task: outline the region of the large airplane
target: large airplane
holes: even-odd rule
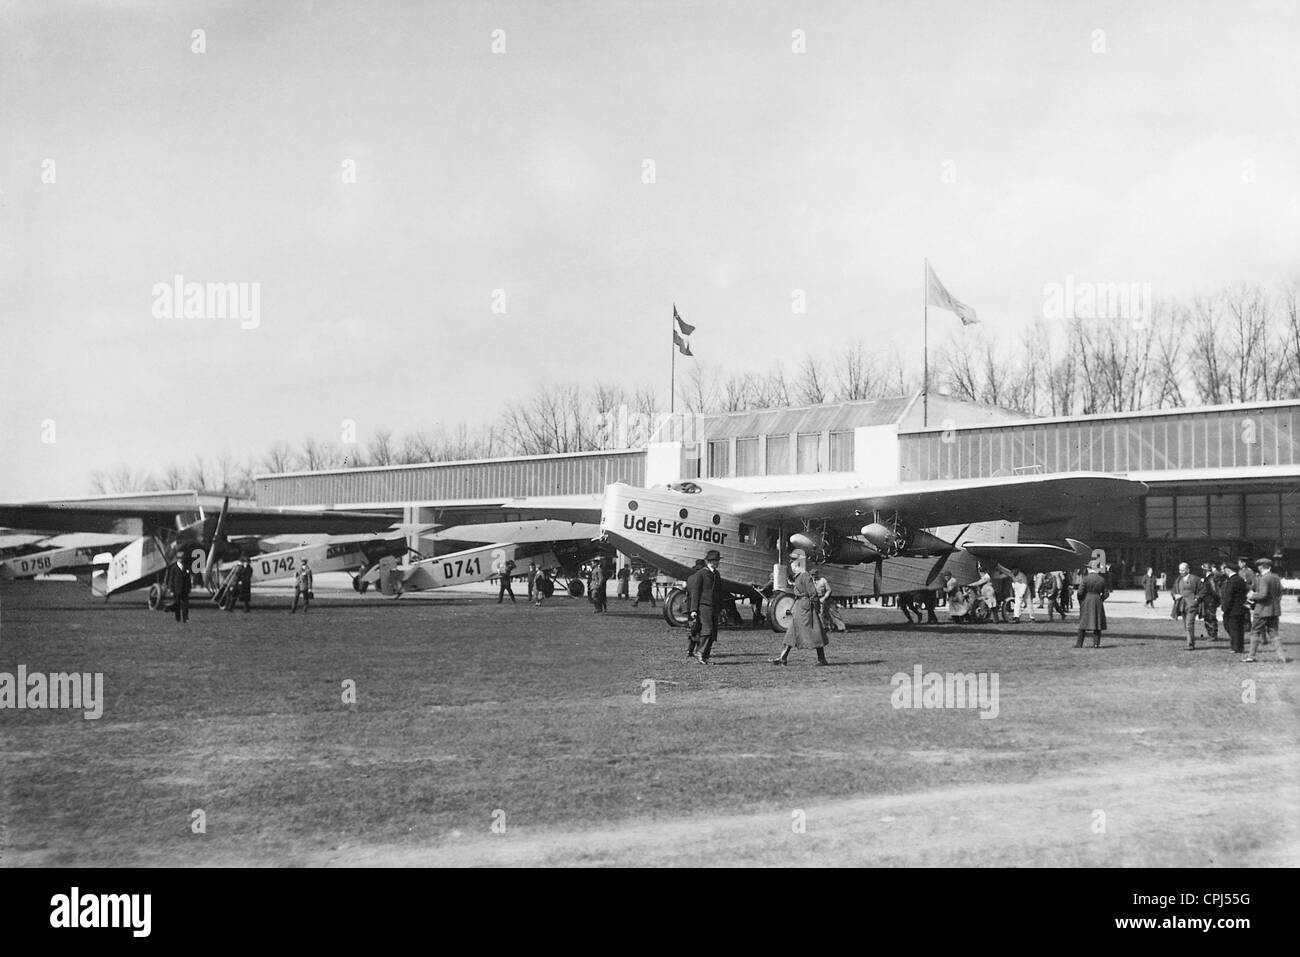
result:
[[[166,569],[175,556],[183,554],[186,565],[213,592],[217,586],[221,559],[259,552],[260,537],[294,533],[311,534],[383,533],[394,527],[395,519],[387,514],[255,507],[225,499],[219,510],[206,509],[195,492],[191,503],[179,507],[175,500],[132,501],[128,498],[103,501],[0,503],[0,525],[21,529],[127,534],[135,536],[113,555],[105,572],[96,572],[92,586],[96,594],[106,597],[132,589],[151,588],[150,604],[161,603]]]
[[[734,595],[752,598],[772,583],[766,616],[774,630],[785,631],[794,599],[789,590],[787,566],[791,549],[801,548],[820,568],[837,596],[900,594],[934,588],[945,568],[964,584],[980,576],[980,565],[1013,567],[1029,572],[1081,567],[1093,554],[1083,543],[1067,538],[1066,545],[1008,540],[1003,536],[967,535],[977,523],[986,534],[994,527],[1013,528],[1017,538],[1022,527],[1068,529],[1073,519],[1091,509],[1144,495],[1145,484],[1108,475],[1087,473],[1060,477],[1044,476],[901,484],[883,488],[852,488],[805,491],[748,492],[687,480],[647,489],[616,483],[606,489],[600,523],[605,537],[623,553],[639,556],[661,570],[684,579],[709,548],[721,552],[725,588]],[[686,623],[685,594],[680,588],[669,596],[664,615],[673,625]],[[966,525],[951,540],[931,531]]]

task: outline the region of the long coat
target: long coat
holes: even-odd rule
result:
[[[706,566],[694,571],[687,580],[686,587],[689,602],[688,611],[697,613],[701,627],[700,633],[702,637],[716,636],[718,620],[724,605],[725,596],[720,577]]]
[[[1246,604],[1248,587],[1245,581],[1238,575],[1234,574],[1226,579],[1221,589],[1221,596],[1223,615],[1225,622],[1233,619],[1244,623],[1247,612]]]
[[[1109,597],[1110,589],[1104,577],[1096,572],[1089,572],[1083,579],[1078,588],[1077,594],[1080,604],[1079,630],[1084,631],[1098,631],[1107,629],[1104,601]]]
[[[1144,575],[1143,580],[1145,595],[1145,601],[1150,602],[1154,602],[1158,597],[1157,577],[1153,574]]]
[[[809,573],[805,571],[799,574],[792,584],[792,592],[796,597],[791,620],[785,643],[798,648],[813,648],[827,646],[828,640],[818,611],[817,590],[814,581]]]
[[[191,590],[191,577],[188,566],[182,562],[173,562],[168,568],[167,581],[173,595],[178,597],[183,596],[188,598]]]

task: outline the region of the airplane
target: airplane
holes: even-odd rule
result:
[[[258,551],[259,537],[292,533],[336,534],[389,531],[397,521],[388,514],[258,507],[224,500],[220,511],[213,515],[204,507],[196,493],[181,493],[192,496],[193,507],[172,502],[107,500],[103,501],[0,503],[0,526],[45,531],[69,531],[129,534],[136,536],[113,555],[105,571],[94,573],[91,591],[105,598],[120,592],[158,585],[156,600],[162,603],[166,568],[175,557],[183,554],[192,574],[201,577],[209,591],[216,591],[221,559],[229,555]]]
[[[6,536],[0,540],[0,552],[10,553],[11,557],[0,559],[0,580],[22,580],[53,573],[81,575],[96,567],[95,559],[132,541],[129,537],[91,534],[70,534],[50,537],[40,535],[32,536]],[[7,548],[5,538],[13,543]],[[26,540],[24,544],[16,544],[22,540]]]
[[[575,598],[583,595],[584,587],[578,576],[579,566],[597,555],[610,555],[612,550],[600,543],[601,530],[598,524],[545,520],[462,525],[443,528],[425,540],[457,550],[447,554],[435,555],[404,565],[383,561],[360,577],[363,584],[377,584],[382,594],[397,598],[404,593],[486,581],[502,575],[509,560],[516,563],[516,574],[524,574],[524,561],[535,562],[539,568],[558,568],[567,577],[566,588]]]
[[[888,487],[750,493],[688,480],[647,489],[617,483],[606,488],[601,523],[606,538],[624,553],[635,555],[683,580],[709,548],[721,552],[724,589],[750,599],[772,582],[765,615],[774,631],[785,632],[795,600],[789,589],[787,561],[791,550],[799,547],[821,570],[836,596],[890,595],[934,588],[945,567],[965,584],[980,575],[979,562],[1001,564],[1029,571],[1078,567],[1093,556],[1084,544],[1071,539],[1064,545],[1011,541],[962,540],[972,525],[1015,522],[1027,526],[1061,528],[1087,509],[1144,495],[1145,484],[1096,472],[1063,476],[1033,476],[963,481],[905,483]],[[676,626],[687,622],[685,590],[675,588],[665,604],[665,618]],[[967,527],[949,540],[929,530],[964,523]]]
[[[385,560],[404,557],[410,552],[406,531],[393,535],[326,536],[322,541],[306,542],[249,556],[252,570],[251,584],[255,585],[275,580],[294,577],[306,561],[314,574],[343,571],[351,573],[354,590],[364,593],[368,586],[365,576]],[[161,607],[164,597],[160,585],[153,585],[150,592],[150,608]],[[220,576],[223,588],[229,582],[236,563],[230,562],[221,565]],[[216,601],[221,593],[220,587],[212,597]]]

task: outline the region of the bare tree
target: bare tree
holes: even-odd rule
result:
[[[838,353],[833,361],[833,378],[835,391],[838,399],[848,401],[879,397],[887,387],[882,376],[874,365],[862,339],[857,339],[846,349]]]
[[[93,471],[90,476],[92,491],[97,494],[115,494],[157,490],[159,482],[147,471],[134,469],[129,464],[119,464],[109,471]]]
[[[393,439],[392,429],[377,428],[367,445],[368,458],[370,465],[383,466],[394,464],[396,459],[397,449]]]
[[[294,465],[294,457],[291,447],[285,441],[277,441],[263,456],[260,461],[260,468],[268,473],[276,474],[291,471]]]
[[[826,402],[829,396],[828,387],[828,377],[822,364],[816,357],[809,355],[804,358],[799,368],[795,389],[799,401],[809,404],[820,404]]]

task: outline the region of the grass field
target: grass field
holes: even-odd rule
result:
[[[583,601],[557,600],[542,610],[470,596],[389,600],[324,591],[309,616],[289,616],[284,598],[260,596],[252,614],[225,614],[197,601],[188,627],[145,609],[138,595],[104,606],[75,584],[29,582],[0,585],[0,672],[103,672],[105,714],[89,721],[76,711],[0,710],[0,861],[5,865],[469,864],[1294,865],[1300,862],[1300,662],[1244,664],[1220,642],[1189,653],[1169,620],[1114,620],[1100,650],[1075,650],[1069,625],[905,626],[895,609],[848,610],[849,634],[832,637],[829,668],[815,668],[811,652],[795,651],[787,669],[767,664],[780,645],[770,630],[724,630],[711,669],[685,659],[683,638],[652,610],[612,599],[604,617]],[[1000,679],[997,718],[969,709],[895,709],[890,676],[925,671],[991,673]],[[1293,660],[1300,626],[1282,626]],[[356,705],[342,703],[344,681],[355,682]],[[194,811],[203,811],[206,833],[193,833]]]

